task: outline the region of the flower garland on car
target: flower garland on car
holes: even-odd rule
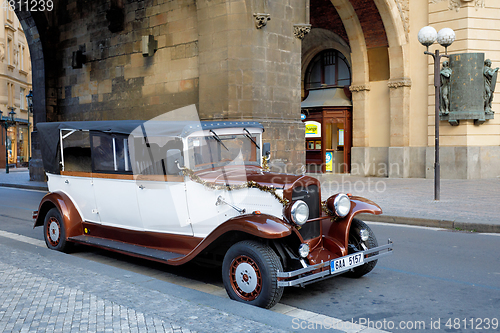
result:
[[[230,191],[235,190],[247,188],[256,188],[260,190],[271,194],[284,206],[288,205],[289,200],[281,196],[277,193],[275,188],[270,186],[262,185],[254,181],[247,181],[241,184],[237,185],[227,185],[229,184],[221,185],[217,184],[203,180],[199,176],[195,174],[193,170],[183,167],[185,168],[180,168],[184,176],[188,177],[193,181],[206,187],[213,190],[226,190]]]
[[[180,167],[183,175],[189,177],[191,181],[195,182],[202,185],[207,188],[214,190],[227,190],[229,191],[247,188],[256,188],[264,192],[272,194],[284,207],[289,204],[289,200],[281,196],[276,192],[276,188],[260,184],[254,181],[247,181],[241,184],[237,185],[222,185],[206,181],[202,179],[192,170],[188,168],[184,167]],[[321,209],[326,215],[331,216],[332,222],[336,221],[339,217],[328,209],[326,204],[327,200],[323,200],[321,203]],[[297,226],[299,228],[301,227]]]

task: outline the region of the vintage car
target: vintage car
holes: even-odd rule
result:
[[[192,261],[206,265],[221,265],[223,282],[230,298],[269,309],[280,300],[285,286],[301,286],[340,274],[359,278],[371,271],[380,257],[392,253],[392,241],[380,247],[371,229],[354,215],[361,213],[382,214],[381,207],[367,199],[342,193],[336,194],[322,202],[320,183],[314,177],[269,172],[266,164],[271,145],[262,143],[263,126],[256,122],[213,121],[209,122],[175,121],[104,121],[39,123],[37,127],[50,193],[45,196],[34,214],[34,227],[43,226],[45,241],[50,249],[65,251],[76,242],[170,265],[179,265]]]

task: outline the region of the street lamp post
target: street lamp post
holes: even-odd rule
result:
[[[435,29],[429,26],[426,26],[419,31],[418,35],[418,39],[421,44],[427,47],[427,51],[423,53],[433,57],[434,61],[434,75],[435,97],[435,153],[434,176],[434,200],[439,201],[440,199],[440,174],[439,151],[439,121],[440,99],[441,76],[440,71],[441,58],[443,57],[450,58],[447,54],[447,48],[455,41],[455,34],[453,30],[448,28],[441,29],[438,34]],[[442,56],[437,48],[434,53],[429,52],[429,46],[433,44],[437,40],[441,46],[445,47],[445,54]]]
[[[9,112],[9,116],[4,119],[2,117],[3,112],[1,110],[0,113],[0,117],[3,121],[3,125],[5,129],[5,144],[6,164],[6,174],[10,173],[9,172],[8,150],[8,128],[14,125],[15,125],[15,121],[14,117],[16,113],[14,111],[15,107],[11,107],[11,112]]]
[[[28,95],[26,95],[26,97],[28,108],[28,163],[30,162],[31,156],[30,133],[30,114],[34,113],[33,112],[33,99],[32,90],[30,90]]]

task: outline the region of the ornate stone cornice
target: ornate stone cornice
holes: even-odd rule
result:
[[[309,24],[295,24],[294,27],[294,36],[299,39],[302,40],[305,36],[307,34],[311,31],[311,25]]]
[[[267,25],[267,23],[271,18],[270,19],[270,14],[262,13],[254,13],[253,15],[255,19],[255,24],[257,29],[261,29],[263,27]]]
[[[398,79],[394,79],[389,81],[388,83],[388,87],[391,88],[396,89],[402,87],[410,87],[412,86],[412,82],[410,78],[402,78]]]
[[[353,92],[370,91],[370,89],[371,89],[369,84],[363,84],[361,85],[351,85],[349,88],[350,91]]]

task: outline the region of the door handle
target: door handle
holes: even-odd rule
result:
[[[141,184],[139,187],[141,190],[145,188],[146,187]]]

